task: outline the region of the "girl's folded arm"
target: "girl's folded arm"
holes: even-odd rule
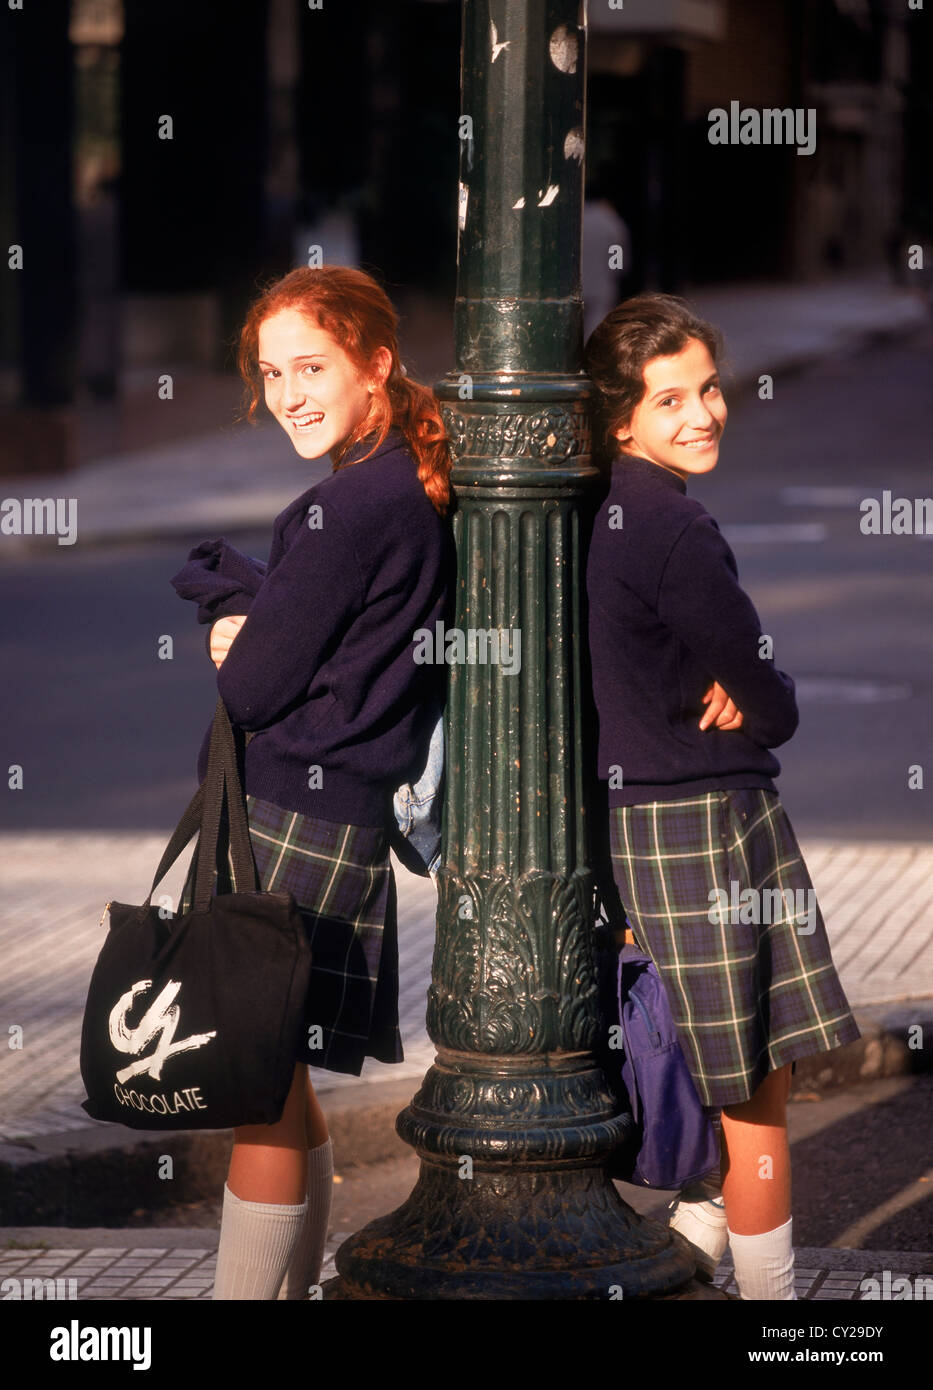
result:
[[[665,565],[658,594],[658,616],[701,659],[714,679],[725,689],[743,715],[743,731],[762,747],[775,747],[789,740],[798,725],[798,714],[792,678],[775,667],[755,607],[738,582],[736,562],[731,550],[712,518],[703,514],[687,526],[673,547]]]

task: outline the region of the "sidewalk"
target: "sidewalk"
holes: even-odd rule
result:
[[[232,425],[227,417],[205,432],[158,446],[102,457],[67,474],[10,476],[1,483],[6,498],[76,497],[78,544],[96,544],[174,534],[218,535],[232,531],[266,527],[289,501],[329,471],[327,460],[309,463],[299,458],[267,415],[260,426]],[[929,321],[925,302],[918,294],[887,282],[884,277],[872,276],[808,284],[751,284],[700,288],[683,296],[724,332],[726,342],[725,393],[756,388],[760,374],[780,375],[832,355],[852,351],[880,337],[907,334]],[[2,536],[0,559],[55,543],[49,536]],[[153,401],[150,392],[133,400],[142,419],[135,422],[134,437],[145,438],[145,416],[172,410],[173,403]],[[440,355],[424,339],[413,360],[433,368]],[[198,392],[197,380],[180,376],[178,394]],[[413,323],[409,331],[416,341],[432,330]],[[222,400],[225,394],[212,390],[211,400]]]
[[[757,388],[760,374],[782,375],[834,355],[852,351],[879,338],[902,335],[929,322],[929,311],[921,294],[891,284],[883,274],[812,283],[727,285],[699,288],[683,295],[702,316],[721,329],[725,337],[725,390],[728,398],[730,378],[734,389]]]
[[[7,1144],[96,1128],[114,1136],[113,1127],[91,1120],[79,1106],[84,1094],[78,1070],[78,1043],[87,983],[105,932],[98,922],[108,897],[131,903],[141,899],[171,828],[160,834],[3,833],[0,842],[6,893],[0,917],[0,959],[4,963],[3,1016],[23,1029],[23,1048],[0,1050],[0,1160]],[[895,1042],[911,1023],[933,1018],[933,845],[844,844],[807,839],[801,844],[817,891],[842,983],[866,1035],[853,1047],[822,1056],[818,1070],[798,1065],[808,1087],[819,1082],[819,1072],[836,1070],[844,1057],[855,1070],[846,1080],[892,1073],[905,1050]],[[391,1066],[367,1059],[360,1079],[311,1068],[314,1084],[323,1096],[372,1096],[373,1088],[420,1080],[435,1055],[423,1025],[433,949],[436,896],[433,882],[410,874],[392,857],[398,888],[400,973],[399,1012],[406,1062]],[[164,880],[164,892],[176,895],[183,881],[186,863],[178,863]],[[864,903],[884,899],[884,921],[864,912]],[[47,872],[52,856],[59,868],[53,881]],[[924,1041],[929,1054],[933,1025]],[[134,1132],[120,1131],[121,1145]]]
[[[0,920],[0,958],[4,961],[3,1017],[22,1028],[22,1048],[0,1048],[0,1223],[66,1224],[106,1219],[110,1202],[121,1202],[137,1181],[152,1187],[153,1157],[166,1137],[95,1122],[80,1108],[84,1093],[78,1068],[81,1021],[88,980],[105,930],[99,923],[105,900],[138,901],[164,845],[166,834],[5,833],[0,838],[7,892]],[[806,839],[802,846],[815,883],[840,975],[864,1036],[855,1044],[798,1064],[795,1090],[809,1092],[929,1068],[933,1035],[933,909],[933,846],[849,845]],[[433,949],[436,897],[433,882],[412,876],[394,860],[399,902],[400,1021],[406,1057],[394,1067],[367,1059],[360,1078],[310,1069],[339,1151],[352,1164],[383,1162],[399,1156],[394,1117],[413,1095],[435,1054],[423,1024]],[[195,1132],[172,1137],[177,1173],[173,1188],[175,1201],[203,1198],[226,1169],[229,1135]],[[175,896],[182,884],[186,865],[180,862],[166,877],[164,891]],[[863,907],[881,893],[887,906],[882,924]],[[907,1047],[908,1028],[921,1024],[923,1049]],[[52,857],[59,867],[54,880],[47,873]]]
[[[23,1232],[0,1229],[0,1281],[19,1280],[20,1297],[40,1297],[36,1284],[26,1293],[27,1281],[55,1281],[55,1293],[44,1283],[45,1296],[66,1300],[211,1301],[219,1233],[203,1229],[144,1232],[133,1230],[66,1231],[40,1228]],[[795,1249],[795,1290],[799,1301],[866,1301],[873,1286],[859,1287],[866,1279],[875,1279],[879,1286],[903,1290],[896,1280],[908,1279],[914,1299],[933,1298],[933,1255],[908,1252],[829,1250],[800,1247]],[[340,1244],[351,1232],[333,1234],[325,1247],[321,1284],[338,1274],[333,1259]],[[726,1254],[713,1281],[714,1287],[737,1296],[731,1256]],[[9,1239],[25,1240],[31,1248],[7,1248]]]

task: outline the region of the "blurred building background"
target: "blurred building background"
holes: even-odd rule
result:
[[[358,264],[378,274],[402,312],[419,376],[429,381],[452,365],[450,323],[455,271],[460,0],[345,0],[313,10],[302,0],[254,0],[247,6],[180,0],[45,0],[3,15],[0,216],[10,267],[0,283],[0,470],[10,474],[63,468],[134,439],[133,429],[196,431],[239,397],[231,352],[243,311],[259,283],[306,261],[310,246],[321,245],[325,260]],[[630,0],[620,9],[590,0],[587,216],[591,234],[584,289],[596,306],[646,287],[686,293],[691,286],[749,281],[805,281],[862,272],[905,277],[907,247],[933,234],[928,143],[933,87],[929,15],[898,0]],[[708,113],[735,100],[747,107],[816,108],[817,140],[811,157],[786,146],[711,146]],[[159,418],[131,402],[150,398],[160,374],[202,373],[206,384]],[[607,280],[598,247],[613,226],[624,249],[623,266]]]
[[[899,267],[905,241],[930,233],[929,150],[922,145],[933,103],[929,24],[899,0],[628,0],[620,11],[595,5],[589,59],[589,166],[601,190],[616,203],[633,234],[632,286],[677,290],[689,285],[749,278],[808,278],[877,266]],[[798,155],[791,146],[710,145],[708,113],[735,100],[743,107],[815,109],[817,139],[813,155]]]

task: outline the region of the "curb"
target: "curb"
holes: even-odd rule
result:
[[[801,1092],[819,1092],[843,1089],[866,1082],[894,1076],[924,1073],[933,1070],[933,998],[924,997],[914,1000],[852,1009],[862,1037],[845,1047],[801,1059],[796,1062],[790,1095],[792,1099]]]
[[[156,1209],[166,1205],[215,1199],[226,1179],[232,1143],[231,1131],[175,1131],[160,1133],[95,1127],[0,1144],[0,1222],[5,1226],[111,1226],[141,1207]],[[337,1167],[356,1167],[407,1155],[411,1150],[395,1135],[395,1118],[414,1096],[418,1083],[411,1079],[367,1084],[359,1091],[324,1093],[323,1099]]]
[[[865,352],[874,346],[897,340],[907,340],[930,329],[933,318],[929,317],[869,326],[856,330],[827,348],[788,349],[767,371],[775,379],[795,376],[824,361],[842,360]],[[726,384],[734,402],[757,393],[760,376],[766,373],[764,368],[731,371],[727,365],[725,370]]]
[[[0,1224],[10,1227],[113,1225],[140,1207],[156,1210],[166,1205],[215,1199],[226,1178],[232,1139],[229,1131],[179,1131],[156,1133],[101,1126],[0,1144]],[[837,1090],[888,1077],[933,1071],[933,997],[854,1011],[862,1037],[849,1046],[798,1061],[790,1097]],[[338,1168],[355,1168],[408,1156],[411,1150],[395,1134],[396,1116],[412,1099],[420,1084],[412,1077],[321,1094]]]

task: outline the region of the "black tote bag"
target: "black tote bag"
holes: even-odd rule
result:
[[[237,763],[237,741],[222,699],[214,712],[207,774],[166,847],[145,904],[135,907],[111,901],[109,932],[92,974],[83,1020],[80,1064],[88,1098],[82,1106],[92,1117],[140,1129],[225,1129],[245,1124],[273,1123],[280,1118],[292,1080],[310,975],[310,946],[298,906],[290,893],[260,891]],[[198,830],[193,909],[174,917],[151,905],[153,890]],[[229,842],[238,892],[212,894],[219,848],[224,857]],[[227,830],[220,834],[225,802]]]

